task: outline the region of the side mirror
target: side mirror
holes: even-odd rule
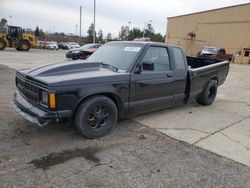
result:
[[[136,67],[135,74],[140,74],[142,71],[142,65],[140,64]]]
[[[144,61],[142,62],[143,70],[150,71],[154,71],[154,63],[146,61]]]

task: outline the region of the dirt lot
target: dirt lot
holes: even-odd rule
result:
[[[199,148],[171,138],[163,134],[129,119],[122,120],[111,134],[103,138],[94,140],[88,140],[77,134],[70,125],[52,126],[45,128],[39,128],[32,125],[17,115],[10,106],[10,101],[15,90],[14,81],[15,71],[3,65],[0,65],[0,169],[0,187],[119,187],[213,187],[250,187],[250,168],[241,164]],[[27,67],[31,66],[37,58],[41,65],[48,60],[46,54],[51,57],[51,61],[59,61],[64,60],[63,52],[55,52],[34,50],[28,53],[20,53],[10,50],[0,54],[0,64],[8,64],[13,68],[17,65]]]

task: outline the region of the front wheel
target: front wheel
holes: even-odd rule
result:
[[[90,98],[86,100],[81,104],[76,112],[75,118],[74,120],[74,124],[77,130],[80,134],[82,134],[88,138],[98,138],[103,136],[109,132],[115,127],[118,117],[118,111],[116,106],[114,102],[109,98],[105,96],[95,96]]]
[[[29,42],[25,40],[20,40],[19,44],[18,45],[18,49],[21,51],[29,51],[31,46]]]
[[[196,100],[199,104],[207,106],[213,103],[216,97],[217,93],[217,86],[218,88],[217,81],[215,80],[210,80],[205,88],[202,92],[202,93],[198,95]]]
[[[80,59],[76,56],[73,56],[72,59],[73,60],[77,60]]]
[[[7,46],[7,43],[2,39],[0,39],[0,50],[4,50]]]

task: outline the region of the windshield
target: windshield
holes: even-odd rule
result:
[[[93,54],[87,59],[88,61],[99,62],[100,62],[111,65],[118,68],[118,69],[127,70],[133,62],[141,50],[143,46],[142,44],[116,43],[108,43],[110,44],[106,44],[101,47]]]
[[[77,43],[73,42],[68,42],[69,45],[79,45]]]
[[[206,47],[202,50],[202,53],[209,53],[214,54],[218,54],[219,50],[218,48]]]
[[[48,42],[48,44],[52,45],[56,45],[58,43],[54,42]]]

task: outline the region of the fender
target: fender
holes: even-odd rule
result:
[[[129,100],[128,98],[129,86],[128,82],[127,84],[122,83],[124,84],[107,84],[103,85],[103,84],[97,86],[95,85],[91,86],[93,87],[88,87],[88,91],[87,91],[83,88],[79,91],[77,92],[77,96],[78,100],[76,104],[73,109],[73,114],[74,114],[81,103],[88,98],[95,95],[104,95],[112,99],[115,103],[118,109],[120,115],[122,116],[128,113],[129,107]]]

